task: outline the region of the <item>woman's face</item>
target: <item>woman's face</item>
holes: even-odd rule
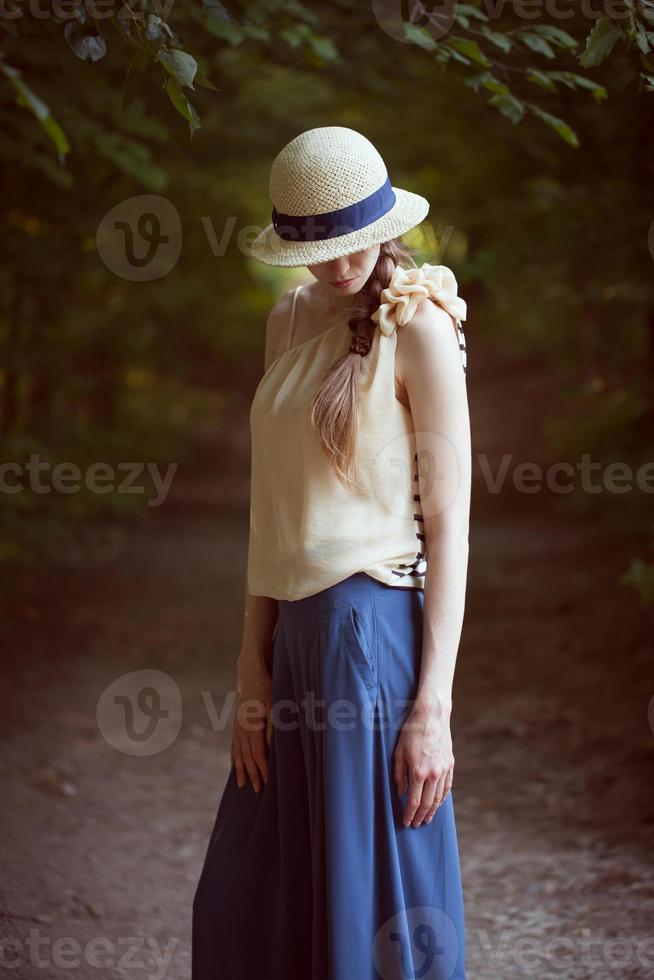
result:
[[[362,289],[371,274],[379,256],[380,246],[376,245],[370,248],[336,259],[321,263],[307,266],[312,275],[335,295],[352,295]]]

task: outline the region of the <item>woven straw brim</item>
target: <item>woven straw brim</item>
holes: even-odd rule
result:
[[[279,237],[275,231],[272,223],[263,230],[246,250],[246,254],[270,266],[283,267],[300,267],[328,261],[361,251],[404,234],[424,220],[429,210],[429,202],[422,196],[393,186],[396,201],[392,209],[376,221],[353,233],[313,242],[287,241]]]

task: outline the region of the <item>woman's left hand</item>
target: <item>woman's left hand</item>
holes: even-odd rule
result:
[[[444,719],[441,714],[429,706],[416,704],[403,725],[394,753],[393,777],[400,795],[409,794],[403,817],[404,827],[418,827],[423,822],[430,823],[437,808],[445,799],[452,786],[454,763],[449,719]]]

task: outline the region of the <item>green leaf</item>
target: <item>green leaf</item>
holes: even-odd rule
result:
[[[67,43],[76,56],[82,61],[97,62],[106,55],[107,47],[104,39],[93,25],[88,25],[74,21],[69,21],[64,27],[64,36]]]
[[[471,60],[472,61],[485,67],[491,67],[492,63],[481,50],[477,42],[473,40],[453,35],[448,37],[447,45]]]
[[[521,31],[517,36],[526,46],[535,52],[541,54],[547,58],[552,59],[556,57],[555,52],[545,38],[538,34],[530,31]]]
[[[186,87],[194,90],[193,82],[197,72],[198,66],[195,58],[183,51],[178,49],[161,49],[157,55],[157,59],[163,66],[170,76],[174,78],[181,87]]]
[[[234,23],[234,18],[225,6],[220,0],[202,0],[202,10],[205,15],[214,17],[217,19],[223,20],[228,23]]]
[[[646,84],[645,91],[650,92],[654,92],[654,75],[649,75],[641,73],[641,77],[645,80]]]
[[[548,73],[551,78],[561,83],[569,89],[574,91],[576,87],[571,72],[559,71],[550,71]]]
[[[286,15],[294,21],[298,21],[302,20],[319,31],[321,24],[320,16],[315,12],[309,10],[307,5],[299,0],[276,0],[277,6],[281,8]]]
[[[312,33],[309,37],[309,42],[313,53],[320,59],[324,61],[335,61],[338,57],[338,50],[331,39],[327,37],[323,37]]]
[[[234,46],[240,45],[244,38],[244,32],[223,4],[216,0],[203,0],[201,19],[210,33]]]
[[[257,41],[267,42],[271,39],[269,30],[263,26],[250,23],[242,26],[242,31],[245,36]]]
[[[527,79],[539,85],[549,91],[557,91],[556,85],[550,73],[544,72],[534,68],[529,68],[527,71]]]
[[[645,607],[654,604],[654,563],[650,562],[648,563],[639,558],[632,558],[630,565],[617,580],[619,585],[626,586],[630,586],[636,589],[639,595],[641,607]]]
[[[579,147],[579,140],[572,128],[563,120],[545,111],[535,104],[527,103],[528,107],[531,112],[542,120],[570,145],[575,147]]]
[[[70,151],[70,145],[65,133],[62,128],[50,113],[40,121],[42,127],[56,147],[60,159],[62,162],[64,158]]]
[[[36,95],[23,80],[19,71],[4,62],[0,55],[0,69],[11,84],[16,94],[16,103],[20,106],[29,110],[36,118],[44,131],[54,144],[61,163],[70,151],[70,145],[66,134],[54,118],[47,104]]]
[[[279,30],[277,36],[286,42],[290,47],[297,48],[304,42],[304,33],[294,28],[284,28]]]
[[[533,25],[530,31],[536,32],[548,38],[554,44],[571,49],[577,47],[578,41],[568,33],[559,28],[552,25]]]
[[[195,83],[200,86],[214,91],[220,91],[206,76],[199,72],[195,75]]]
[[[586,89],[591,91],[594,98],[598,101],[608,98],[608,93],[605,87],[597,83],[588,77],[567,71],[553,71],[548,73],[550,77],[559,81],[571,88],[577,87]]]
[[[199,116],[184,94],[177,80],[172,75],[167,79],[166,86],[166,92],[171,102],[180,114],[188,121],[191,135],[201,126]]]
[[[650,50],[650,43],[647,32],[645,30],[641,25],[637,25],[635,37],[638,48],[645,54],[648,54]]]
[[[481,29],[481,33],[492,43],[504,52],[508,52],[512,48],[513,44],[512,40],[506,35],[492,30],[485,25]]]
[[[406,40],[429,51],[433,51],[438,46],[436,41],[424,28],[420,28],[411,23],[404,23],[404,35]]]
[[[460,63],[467,65],[471,65],[472,63],[469,58],[466,57],[456,50],[445,44],[441,44],[439,47],[439,51],[446,51],[448,58],[451,58]]]
[[[506,94],[510,94],[510,90],[506,84],[502,82],[489,72],[483,72],[467,79],[463,82],[475,91],[479,91],[480,86],[491,92],[499,95]]]
[[[488,21],[488,15],[483,11],[481,9],[466,3],[459,3],[456,8],[457,12],[471,18],[476,18],[483,21]]]
[[[617,41],[624,38],[624,34],[618,25],[608,17],[604,16],[598,19],[586,40],[586,48],[579,58],[580,63],[585,67],[593,67],[601,64],[610,53]]]
[[[155,42],[165,43],[174,37],[173,33],[169,26],[158,16],[150,14],[146,17],[145,36],[148,41]]]
[[[523,101],[509,93],[497,95],[488,100],[489,104],[495,107],[515,125],[522,119],[525,109]]]

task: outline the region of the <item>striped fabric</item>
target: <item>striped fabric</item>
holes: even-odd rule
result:
[[[427,566],[427,556],[424,550],[425,544],[424,521],[419,488],[418,457],[416,452],[414,456],[413,491],[415,532],[418,544],[414,560],[409,563],[399,563],[390,570],[397,580],[405,578],[410,579],[415,587],[424,588],[424,582]],[[462,366],[465,376],[467,372],[467,349],[466,340],[461,321],[457,320],[456,325],[459,342],[459,348]]]

